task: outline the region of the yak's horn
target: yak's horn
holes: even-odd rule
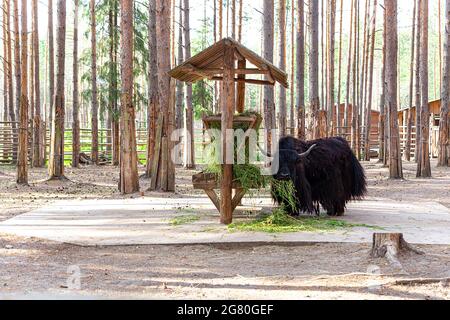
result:
[[[259,143],[257,143],[257,145],[258,149],[262,152],[261,153],[267,157],[271,158],[272,156],[272,154],[263,148],[261,147]]]
[[[306,152],[299,154],[299,157],[304,158],[308,157],[312,151],[316,148],[317,145],[315,144],[311,146]]]

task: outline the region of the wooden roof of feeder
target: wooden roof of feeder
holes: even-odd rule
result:
[[[251,84],[266,85],[274,85],[276,81],[288,89],[287,73],[278,68],[271,63],[231,38],[225,38],[191,58],[169,72],[170,76],[180,81],[192,83],[205,79],[220,81],[223,77],[223,70],[225,47],[234,47],[236,60],[240,61],[245,60],[257,68],[235,69],[237,75],[267,75],[266,80],[248,79],[239,77],[234,80],[237,82],[242,82]]]

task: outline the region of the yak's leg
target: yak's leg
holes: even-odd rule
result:
[[[335,215],[338,216],[344,216],[345,212],[345,205],[339,204],[335,206]]]

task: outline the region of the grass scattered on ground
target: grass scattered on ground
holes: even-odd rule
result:
[[[200,218],[199,216],[195,215],[182,215],[184,216],[179,216],[174,218],[169,221],[170,225],[175,226],[185,225],[188,224],[198,221]]]
[[[310,232],[319,232],[323,231],[328,232],[338,230],[349,229],[357,227],[362,227],[374,229],[380,229],[379,227],[362,224],[353,224],[342,220],[338,220],[326,217],[294,217],[287,215],[282,208],[277,208],[272,214],[261,217],[251,221],[240,222],[234,223],[228,226],[230,231],[258,232],[273,233]]]

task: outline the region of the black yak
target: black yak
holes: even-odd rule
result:
[[[337,137],[305,142],[292,137],[285,137],[280,140],[277,155],[279,159],[279,169],[274,175],[275,180],[292,180],[296,191],[297,208],[292,208],[292,206],[273,192],[272,193],[275,202],[286,207],[290,214],[297,215],[303,212],[320,214],[320,204],[329,216],[344,216],[346,205],[349,201],[362,199],[368,190],[364,170],[352,151],[348,143],[345,139]]]

